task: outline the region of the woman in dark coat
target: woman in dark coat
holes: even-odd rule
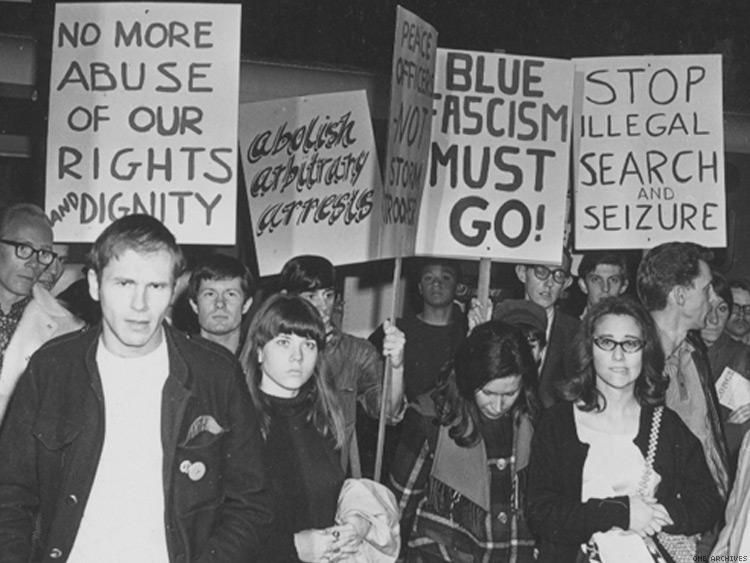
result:
[[[663,354],[651,317],[637,302],[617,296],[603,300],[590,310],[584,320],[576,341],[577,365],[575,375],[564,387],[565,396],[571,401],[555,405],[546,411],[535,432],[529,469],[528,515],[531,526],[540,538],[540,562],[574,563],[588,541],[596,544],[603,560],[651,561],[651,550],[659,547],[643,540],[661,532],[690,535],[708,530],[720,518],[722,503],[706,464],[700,443],[674,412],[663,406],[667,380],[662,374]],[[649,436],[653,427],[657,440],[652,463],[648,463]]]

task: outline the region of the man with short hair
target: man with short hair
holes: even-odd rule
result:
[[[236,359],[222,348],[201,339],[191,339],[163,322],[183,263],[182,253],[172,234],[158,220],[146,215],[129,215],[110,224],[94,242],[87,274],[91,296],[101,303],[103,322],[92,329],[58,338],[35,353],[17,386],[0,437],[0,554],[18,561],[53,559],[80,561],[252,561],[271,523],[272,513],[262,457],[263,445],[256,414]]]
[[[544,352],[540,371],[539,396],[544,406],[547,407],[561,400],[557,388],[558,382],[566,378],[570,369],[569,365],[572,342],[579,325],[579,320],[559,310],[556,306],[563,292],[573,282],[570,273],[571,260],[568,251],[563,251],[563,263],[554,269],[541,264],[529,265],[518,264],[515,269],[517,277],[524,287],[524,298],[537,304],[545,310],[547,317],[547,332],[546,336],[547,346]]]
[[[712,382],[706,350],[699,336],[694,332],[703,328],[710,308],[710,302],[715,296],[712,285],[712,274],[709,264],[710,252],[695,243],[672,242],[659,245],[648,251],[640,263],[637,274],[637,288],[640,299],[655,321],[665,358],[664,373],[669,377],[669,386],[666,393],[666,405],[677,412],[688,427],[701,441],[708,465],[720,494],[726,499],[729,483],[726,446],[719,417],[718,404]]]
[[[740,341],[746,344],[750,344],[750,285],[747,281],[740,279],[730,280],[729,286],[732,294],[733,304],[725,329],[728,335],[735,340]]]
[[[225,255],[215,254],[206,258],[192,271],[188,285],[188,294],[190,306],[197,316],[201,336],[222,345],[235,355],[240,351],[242,340],[242,321],[253,302],[254,280],[248,269],[240,261]]]
[[[27,305],[31,299],[31,291],[34,284],[47,267],[56,259],[53,249],[53,236],[51,223],[40,208],[32,204],[17,204],[0,210],[0,369],[2,365],[5,351]]]
[[[611,251],[591,251],[584,254],[578,269],[578,284],[580,289],[588,298],[581,318],[585,315],[586,311],[605,297],[622,295],[627,289],[629,284],[627,262],[623,253]]]

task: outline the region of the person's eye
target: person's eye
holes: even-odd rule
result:
[[[304,345],[309,351],[313,351],[317,350],[317,343],[313,340],[306,340],[304,344]]]
[[[308,301],[310,301],[314,300],[314,294],[310,292],[304,292],[299,294],[300,297]]]
[[[335,295],[335,292],[331,290],[324,292],[324,299],[329,300],[330,300],[334,299]]]
[[[235,299],[239,297],[239,293],[236,291],[232,290],[226,292],[226,297],[231,299]]]

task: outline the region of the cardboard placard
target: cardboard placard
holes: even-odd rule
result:
[[[49,128],[46,173],[46,210],[54,225],[56,240],[63,242],[92,242],[110,222],[130,213],[147,213],[165,222],[180,243],[235,244],[237,111],[239,88],[240,5],[139,3],[56,4],[50,89]]]
[[[616,248],[621,249],[649,248],[664,242],[683,241],[717,247],[726,246],[721,55],[685,55],[675,56],[622,57],[576,59],[576,117],[574,147],[575,177],[575,247],[579,250]]]
[[[240,138],[241,156],[261,276],[277,274],[288,259],[299,254],[322,254],[335,265],[368,261],[377,257],[379,223],[376,211],[381,202],[382,188],[367,97],[364,90],[275,100],[240,105]]]
[[[419,222],[416,253],[471,258],[489,258],[500,261],[560,264],[562,257],[565,200],[568,183],[573,84],[573,64],[568,61],[488,53],[439,49],[436,70],[436,96],[430,162]]]
[[[414,14],[398,5],[397,10],[392,73],[387,150],[383,178],[383,197],[381,242],[379,254],[381,258],[413,255],[420,207],[427,167],[431,136],[434,77],[438,35],[434,28]]]

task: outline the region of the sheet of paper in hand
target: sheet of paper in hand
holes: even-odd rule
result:
[[[739,407],[750,403],[750,381],[738,372],[726,366],[716,383],[717,396],[720,403],[730,409],[734,410]]]

